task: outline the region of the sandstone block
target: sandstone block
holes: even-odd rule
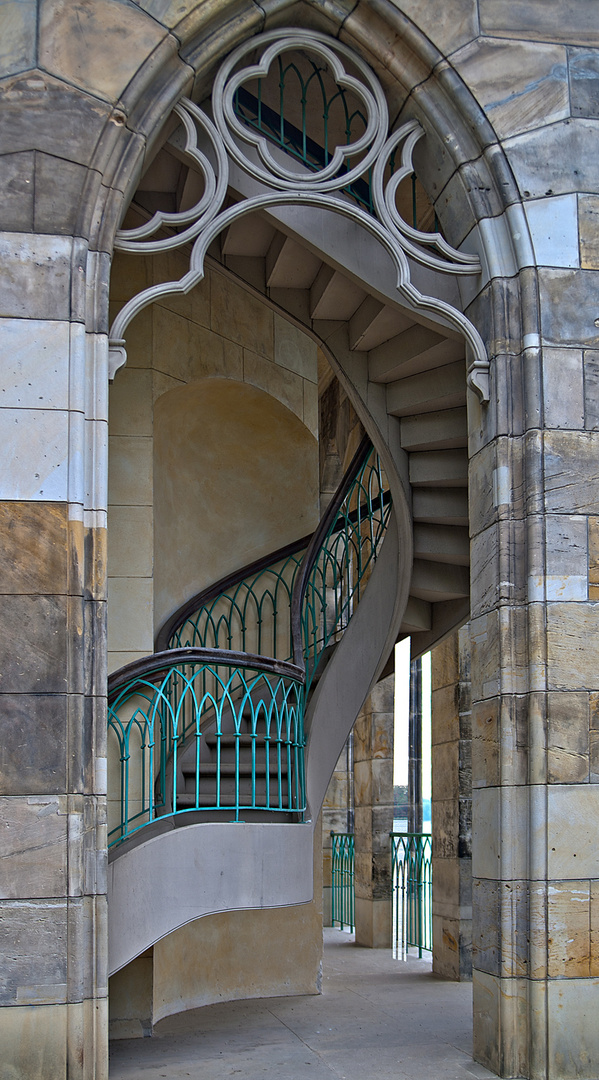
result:
[[[542,5],[531,4],[526,0],[480,0],[479,4],[482,34],[511,38],[515,37],[543,41],[567,41],[573,44],[590,45],[599,45],[599,32],[593,12],[586,0],[572,0],[568,9],[567,27],[564,23],[563,7],[560,0],[545,0]]]
[[[212,278],[211,295],[211,328],[217,333],[239,344],[262,357],[272,358],[274,343],[273,326],[274,316],[262,301],[240,288],[232,296],[230,283],[220,275],[215,273]]]
[[[567,690],[593,689],[596,678],[597,667],[596,662],[599,658],[599,645],[595,645],[593,629],[597,615],[595,601],[575,604],[552,603],[547,606],[547,657],[550,689]]]
[[[20,73],[4,83],[2,131],[0,135],[0,154],[13,154],[20,151],[30,151],[32,147],[41,152],[55,155],[59,144],[61,156],[67,161],[88,165],[110,112],[110,106],[96,96],[89,95],[45,72],[33,70]],[[103,63],[103,49],[99,49],[97,58]],[[75,48],[76,34],[70,46]],[[48,116],[53,117],[53,123],[48,123]]]
[[[67,3],[63,0],[44,0],[41,6],[39,34],[39,62],[45,70],[65,78],[70,83],[111,102],[120,96],[138,69],[166,35],[165,28],[138,9],[115,3],[111,0],[100,0],[92,5]]]
[[[67,901],[58,899],[36,899],[27,901],[13,900],[0,901],[0,939],[5,960],[0,978],[0,1001],[4,1004],[58,1004],[66,1001],[67,993]]]
[[[457,53],[452,59],[454,64],[486,112],[500,138],[507,138],[520,132],[554,122],[569,115],[566,50],[563,46],[512,40],[508,43],[497,39],[475,40]]]
[[[67,604],[64,596],[7,595],[2,599],[3,619],[0,628],[0,669],[2,673],[2,692],[7,693],[64,693],[67,687]]]
[[[583,368],[581,351],[577,349],[557,349],[546,347],[543,351],[542,359],[543,367],[543,395],[544,423],[546,428],[569,428],[579,429],[584,427],[585,407],[585,388],[583,382]],[[568,394],[564,396],[564,381],[568,386]]]
[[[23,151],[18,153],[6,154],[0,158],[0,230],[29,232],[33,231],[34,213],[34,151]]]
[[[597,999],[599,987],[596,979],[581,978],[554,980],[548,984],[548,1030],[549,1076],[566,1080],[577,1078],[591,1078],[596,1071],[596,1063],[599,1058],[599,1028],[596,1022]]]
[[[565,432],[553,431],[546,433],[544,442],[545,490],[545,503],[547,511],[555,513],[593,514],[599,498],[599,481],[596,468],[596,456],[599,449],[599,433],[591,432]]]
[[[544,306],[543,340],[550,345],[579,346],[586,348],[596,348],[599,343],[599,332],[595,324],[595,312],[593,299],[596,288],[596,274],[589,270],[563,270],[541,269],[539,273],[541,306]]]
[[[151,578],[125,578],[110,578],[108,593],[108,649],[115,652],[138,650],[151,653],[153,649],[153,583]]]
[[[68,564],[65,552],[67,541],[67,512],[64,504],[38,502],[6,501],[0,503],[0,545],[4,554],[0,568],[0,593],[23,594],[53,594],[66,593]]]
[[[551,693],[547,694],[547,727],[548,779],[550,783],[578,783],[587,781],[589,773],[589,705],[587,693],[570,693],[565,694]]]
[[[0,316],[8,317],[59,320],[68,319],[70,314],[70,299],[72,239],[55,236],[33,235],[6,232],[0,234],[0,258],[3,264],[3,277],[0,292]]]
[[[590,886],[588,880],[577,882],[551,882],[548,888],[547,910],[549,931],[548,948],[548,973],[550,977],[584,977],[590,975]]]
[[[65,796],[49,795],[34,795],[26,797],[0,797],[0,814],[3,825],[0,843],[0,856],[2,860],[3,874],[0,886],[0,900],[13,900],[31,897],[46,898],[65,895],[67,882],[67,801]]]
[[[599,845],[597,841],[597,824],[599,820],[599,786],[592,784],[552,785],[547,790],[547,822],[548,874],[551,879],[559,880],[589,878],[599,878]]]
[[[296,415],[303,420],[303,378],[293,373],[281,368],[270,360],[245,348],[243,348],[243,363],[244,381],[258,387],[279,400]]]
[[[597,193],[599,181],[594,173],[599,159],[599,151],[596,145],[597,121],[593,119],[582,119],[576,118],[558,122],[548,127],[542,127],[509,140],[506,149],[520,189],[525,198],[535,199],[559,195],[578,190],[590,193]],[[563,167],[563,160],[576,160],[578,171],[576,176]]]
[[[570,92],[572,115],[577,116],[599,118],[599,56],[596,49],[578,48],[568,48]]]
[[[471,0],[449,0],[439,11],[434,11],[426,4],[422,4],[421,0],[394,0],[394,3],[422,29],[444,55],[448,55],[465,42],[469,41],[477,35],[478,31],[475,10]]]
[[[148,437],[111,436],[109,440],[110,450],[109,456],[108,495],[109,504],[128,506],[152,505],[152,454],[153,448],[152,439]]]
[[[599,196],[593,195],[578,195],[578,207],[581,268],[599,270]]]
[[[584,377],[585,388],[584,403],[585,429],[593,431],[599,430],[599,352],[592,350],[584,350],[583,355]]]

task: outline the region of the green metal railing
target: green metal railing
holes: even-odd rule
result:
[[[338,505],[330,523],[315,534],[314,552],[309,549],[298,583],[298,591],[301,584],[301,640],[306,669],[306,687],[308,691],[325,648],[339,641],[360,599],[380,550],[391,511],[390,493],[378,454],[367,442],[358,451],[355,470],[348,470],[348,481],[338,494]]]
[[[346,928],[352,932],[355,927],[354,909],[355,905],[354,872],[354,835],[347,833],[337,833],[331,831],[332,856],[331,867],[331,920],[333,927],[337,922],[342,930]]]
[[[291,600],[295,581],[306,547],[304,542],[302,547],[285,558],[266,566],[242,579],[200,604],[170,635],[167,645],[169,649],[184,647],[225,648],[288,660],[292,659],[292,642],[290,616]]]
[[[109,679],[108,714],[110,777],[109,810],[111,847],[154,820],[190,811],[228,813],[233,820],[250,811],[278,812],[301,818],[305,809],[304,754],[304,713],[308,690],[324,650],[339,640],[361,596],[380,548],[390,514],[390,497],[378,455],[365,438],[310,544],[306,537],[218,583],[191,600],[169,620],[157,637],[157,652],[114,673]]]
[[[301,816],[305,808],[303,706],[303,673],[293,666],[221,651],[184,649],[155,655],[121,670],[109,690],[108,728],[109,750],[118,754],[119,778],[117,799],[109,791],[109,846],[119,843],[138,829],[160,818],[191,811],[226,811],[234,821],[245,811],[259,810]]]
[[[430,834],[416,833],[391,833],[392,852],[393,908],[393,951],[404,960],[410,947],[417,948],[419,958],[424,951],[432,951],[432,842]]]

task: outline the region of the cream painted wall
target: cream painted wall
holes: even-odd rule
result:
[[[272,549],[265,535],[266,516],[273,529],[273,547],[311,531],[317,523],[318,419],[318,368],[316,343],[229,276],[210,268],[204,281],[186,296],[165,298],[139,314],[128,331],[128,361],[110,388],[109,416],[108,613],[109,671],[153,651],[154,632],[166,615],[187,597],[236,565],[230,533],[221,544],[224,527],[218,523],[223,475],[213,490],[217,502],[210,508],[202,506],[202,517],[219,528],[219,545],[205,540],[200,559],[196,545],[198,493],[194,482],[173,481],[179,495],[175,499],[162,462],[168,424],[191,383],[196,387],[214,379],[245,386],[256,391],[246,419],[238,406],[235,413],[246,429],[232,436],[233,412],[228,419],[219,405],[222,423],[227,429],[226,469],[238,476],[235,487],[235,541],[249,539],[243,549],[262,554]],[[115,255],[111,275],[111,319],[130,297],[149,284],[182,276],[186,260],[177,252],[146,258]],[[253,466],[248,465],[248,438],[257,452],[273,451],[259,435],[261,408],[263,428],[271,428],[280,441],[270,462],[274,470],[272,490],[278,485],[277,500],[272,494],[258,505],[249,494]],[[155,478],[173,511],[170,522],[177,531],[188,565],[169,563],[168,541],[163,541],[165,513],[155,521]],[[180,454],[171,446],[166,456],[184,467],[191,445],[183,448],[179,439]],[[162,443],[160,454],[154,448],[154,413],[160,418]],[[239,502],[243,470],[247,468],[246,497]],[[212,434],[222,449],[225,443],[212,422]],[[163,553],[158,557],[154,550],[154,527]],[[163,401],[163,396],[179,389],[182,396]],[[215,386],[209,391],[213,404],[218,393]],[[218,454],[212,455],[212,467],[220,460]],[[158,593],[154,565],[157,557]]]
[[[299,418],[277,399],[254,386],[220,378],[211,378],[169,391],[156,401],[154,419],[154,607],[155,629],[193,593],[246,564],[314,530],[318,519],[318,449],[316,440]]]

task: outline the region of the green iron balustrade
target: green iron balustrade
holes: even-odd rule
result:
[[[303,74],[296,63],[291,62],[284,66],[282,56],[277,57],[278,71],[278,111],[266,102],[263,95],[263,79],[258,79],[255,94],[242,85],[234,94],[234,109],[239,119],[312,171],[318,171],[327,166],[331,156],[329,148],[332,115],[336,106],[338,115],[336,128],[347,145],[358,139],[366,128],[366,118],[360,108],[352,108],[347,90],[336,85],[328,95],[323,70],[315,61],[304,55],[302,60],[308,65],[307,74]],[[356,179],[343,190],[368,212],[374,214],[370,168],[366,178]],[[307,99],[313,85],[320,100],[321,142],[308,134],[308,124],[319,116],[318,107]],[[423,228],[418,211],[418,184],[416,176],[411,175],[412,223],[414,228]],[[294,77],[291,93],[293,111],[300,124],[299,128],[286,117],[286,107],[289,114],[289,75]],[[348,158],[338,171],[341,176],[350,170],[352,161]],[[395,171],[395,151],[389,161],[390,175]],[[438,231],[438,219],[434,213],[433,228]],[[432,214],[432,207],[426,210]]]
[[[160,818],[191,811],[227,811],[227,819],[239,820],[243,812],[259,810],[301,818],[305,808],[303,706],[303,672],[292,665],[220,651],[182,649],[156,655],[123,668],[109,687],[108,725],[110,749],[119,756],[119,781],[116,801],[109,792],[109,812],[115,822],[109,832],[109,846],[119,843],[138,829]]]
[[[364,439],[313,537],[301,539],[223,580],[189,601],[165,625],[157,637],[157,652],[114,673],[109,680],[109,730],[112,788],[109,796],[111,847],[157,819],[189,812],[226,814],[236,821],[246,812],[279,813],[301,819],[305,809],[304,752],[304,713],[307,694],[323,652],[339,640],[360,598],[379,552],[392,506],[380,460],[368,439]]]
[[[429,833],[391,833],[392,852],[393,908],[393,942],[395,954],[405,959],[410,947],[417,948],[420,959],[424,951],[432,951],[432,839]]]
[[[233,649],[288,660],[292,659],[292,641],[289,614],[294,583],[308,541],[302,540],[296,550],[282,559],[248,574],[240,580],[234,580],[229,588],[222,589],[211,596],[204,595],[204,601],[181,622],[171,634],[166,645],[169,649],[181,647],[196,647]]]
[[[355,918],[354,914],[355,900],[354,873],[354,835],[347,833],[337,833],[330,831],[332,849],[331,862],[331,922],[333,926],[338,922],[341,930],[346,928],[352,932],[355,927]]]
[[[306,687],[310,687],[323,652],[339,640],[360,599],[380,550],[391,511],[391,500],[385,475],[378,454],[368,443],[362,445],[356,456],[356,469],[349,471],[345,490],[340,489],[341,497],[334,517],[323,535],[316,533],[316,553],[311,565],[307,554],[308,576],[303,569],[301,635],[306,671]]]

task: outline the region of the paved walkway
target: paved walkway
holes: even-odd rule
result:
[[[350,934],[326,930],[323,995],[263,999],[212,1005],[160,1021],[152,1039],[125,1040],[112,1044],[110,1080],[177,1080],[189,1077],[193,1080],[360,1080],[468,1080],[493,1076],[471,1059],[471,987],[432,978],[428,961],[412,959],[405,963],[394,960],[390,951],[355,948]]]

